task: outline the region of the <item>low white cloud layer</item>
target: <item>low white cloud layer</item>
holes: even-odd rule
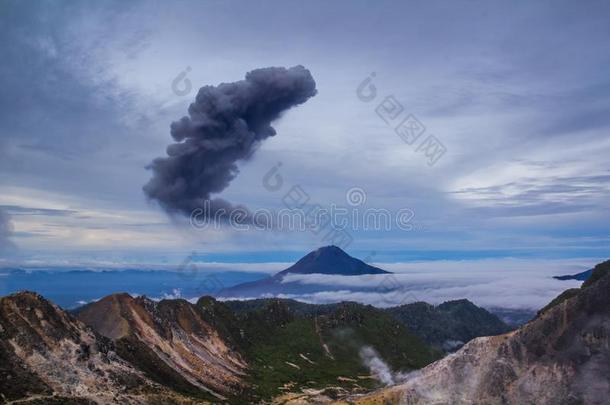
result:
[[[566,289],[580,286],[580,281],[560,281],[552,278],[556,275],[574,274],[591,268],[602,259],[595,258],[583,258],[585,259],[549,260],[498,259],[459,261],[439,261],[404,263],[378,263],[377,266],[396,272],[390,275],[343,276],[319,274],[295,274],[284,276],[283,282],[300,283],[304,285],[325,285],[332,286],[326,291],[302,294],[287,294],[279,296],[315,303],[323,303],[343,301],[355,301],[382,307],[392,306],[417,301],[424,301],[434,304],[439,304],[445,301],[466,298],[478,305],[489,308],[499,307],[504,308],[538,310]]]

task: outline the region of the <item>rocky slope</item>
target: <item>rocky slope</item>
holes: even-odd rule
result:
[[[116,355],[111,341],[100,336],[53,304],[35,293],[25,292],[0,298],[0,403],[27,398],[36,400],[28,403],[53,404],[86,404],[97,403],[101,404],[192,403],[173,393],[147,379],[144,374]]]
[[[610,261],[597,265],[592,275],[575,294],[568,294],[540,312],[537,318],[515,331],[500,336],[476,338],[457,352],[407,377],[405,382],[370,395],[354,398],[349,402],[359,404],[575,404],[606,404],[610,395]]]
[[[207,319],[208,315],[198,306],[183,300],[164,300],[158,303],[143,297],[134,298],[127,294],[115,294],[88,305],[75,312],[78,319],[113,341],[117,348],[117,353],[143,371],[152,379],[168,386],[177,391],[204,399],[221,400],[237,395],[245,389],[244,375],[247,366],[243,358]]]

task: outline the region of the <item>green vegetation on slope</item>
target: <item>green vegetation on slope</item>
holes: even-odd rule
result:
[[[250,307],[243,303],[239,304],[238,318],[243,331],[244,343],[243,349],[250,365],[249,380],[253,390],[252,401],[274,397],[286,390],[296,391],[300,388],[342,387],[351,391],[370,389],[378,384],[360,358],[359,352],[364,345],[374,348],[393,370],[407,371],[420,368],[439,358],[441,353],[432,349],[411,333],[402,325],[382,310],[369,306],[353,303],[343,303],[319,308],[321,313],[316,313],[316,307],[285,300],[256,300]]]
[[[415,334],[436,347],[442,347],[447,341],[458,341],[465,343],[476,337],[483,336],[497,335],[509,331],[509,327],[495,315],[482,308],[478,307],[468,300],[462,300],[448,301],[435,307],[422,301],[386,309],[389,313]]]
[[[157,331],[162,339],[171,339],[172,330],[182,330],[204,336],[207,324],[217,333],[230,350],[246,361],[245,384],[228,395],[234,403],[249,403],[272,398],[287,392],[297,392],[304,388],[324,389],[336,392],[342,391],[359,392],[375,388],[379,383],[360,357],[364,347],[371,347],[393,372],[406,372],[420,368],[443,356],[442,352],[429,344],[451,339],[461,339],[465,341],[477,336],[502,332],[507,328],[497,317],[465,300],[450,302],[435,307],[422,303],[387,309],[383,309],[351,302],[317,305],[282,299],[261,299],[246,301],[218,301],[210,297],[201,297],[195,306],[183,300],[164,300],[154,305],[146,299],[134,299],[120,295],[83,308],[79,314],[108,333],[113,333],[118,354],[138,367],[154,380],[180,393],[201,399],[213,399],[205,391],[189,382],[179,371],[166,364],[153,347],[149,347],[134,335],[132,313],[137,313]],[[117,326],[120,322],[107,322],[108,315],[113,312],[112,319],[124,319],[122,328]]]

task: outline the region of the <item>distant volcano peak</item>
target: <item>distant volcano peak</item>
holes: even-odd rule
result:
[[[351,258],[347,253],[340,248],[334,245],[330,245],[328,246],[324,246],[319,248],[305,256],[303,257],[306,257],[310,255],[313,255],[317,257],[326,256],[342,256],[346,257]]]
[[[370,265],[349,255],[336,245],[321,247],[307,254],[290,267],[270,277],[260,280],[240,284],[222,290],[218,295],[222,297],[259,297],[264,295],[293,294],[313,293],[321,288],[328,290],[329,286],[324,285],[304,284],[289,280],[284,276],[295,275],[322,274],[326,275],[351,276],[389,274],[389,272]]]
[[[359,259],[354,258],[337,246],[332,245],[321,247],[303,257],[292,266],[276,275],[281,276],[288,274],[311,274],[315,273],[320,274],[352,275],[375,274],[385,274],[389,272],[367,264]]]

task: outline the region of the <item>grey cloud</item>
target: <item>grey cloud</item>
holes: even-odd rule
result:
[[[92,152],[104,141],[102,137],[87,136],[95,130],[101,120],[112,121],[107,118],[120,111],[119,107],[109,103],[103,107],[94,100],[96,96],[109,97],[112,89],[107,81],[97,85],[84,82],[78,73],[73,72],[78,68],[68,62],[77,59],[82,63],[89,63],[90,55],[82,56],[64,28],[66,16],[76,19],[90,10],[77,4],[67,5],[60,2],[53,4],[10,2],[4,5],[0,25],[0,33],[3,39],[0,46],[4,62],[0,70],[0,80],[3,90],[0,96],[2,127],[6,132],[9,144],[26,151],[42,153],[61,159],[74,159],[84,151]],[[97,78],[105,75],[105,67],[98,64]],[[115,125],[117,132],[121,128]]]
[[[315,69],[316,80],[325,90],[307,112],[317,119],[298,126],[308,139],[298,144],[285,144],[286,135],[275,140],[273,150],[261,150],[271,164],[283,159],[286,184],[301,184],[316,200],[344,202],[339,188],[357,185],[365,188],[371,204],[407,204],[428,227],[427,231],[403,234],[354,235],[362,249],[403,249],[406,238],[419,247],[436,246],[439,250],[455,247],[458,240],[471,247],[505,248],[540,243],[563,226],[570,236],[608,234],[607,193],[586,198],[595,202],[597,215],[579,215],[577,229],[570,228],[577,215],[495,221],[487,221],[489,216],[524,214],[511,207],[527,197],[530,212],[543,212],[545,194],[551,198],[550,210],[558,212],[577,200],[551,193],[535,195],[536,191],[515,198],[492,201],[495,191],[472,196],[497,209],[466,214],[445,192],[459,179],[517,156],[529,159],[549,159],[555,166],[546,173],[594,173],[605,166],[606,145],[604,130],[571,135],[565,130],[606,124],[601,112],[609,109],[610,89],[607,72],[610,53],[607,46],[609,3],[589,4],[587,8],[570,2],[488,6],[469,1],[441,7],[427,3],[412,7],[394,2],[378,8],[323,3],[302,5],[298,13],[281,2],[269,2],[265,6],[245,4],[238,10],[226,4],[147,4],[139,2],[104,2],[96,6],[88,2],[25,2],[6,0],[0,14],[2,64],[0,68],[0,176],[5,185],[50,192],[70,199],[72,205],[97,209],[146,209],[140,189],[152,175],[140,169],[154,157],[165,156],[164,149],[173,140],[155,136],[161,127],[182,116],[184,99],[170,93],[170,80],[187,65],[194,67],[190,80],[214,84],[240,77],[256,59],[280,64],[296,55],[304,65]],[[365,75],[377,71],[379,97],[392,93],[449,147],[445,166],[420,171],[422,161],[390,131],[376,133],[378,120],[372,104],[363,105],[352,92]],[[220,196],[234,203],[256,201],[261,205],[281,204],[279,193],[270,194],[260,187],[257,164],[250,164]],[[237,250],[267,248],[267,239],[285,236],[271,231],[264,238],[233,235],[216,249]],[[126,64],[121,45],[129,45],[128,54],[148,43],[151,47]],[[295,235],[278,246],[307,246],[304,235]],[[82,227],[89,221],[56,221],[72,230]],[[104,224],[120,231],[136,232],[125,224]],[[377,30],[370,30],[364,21],[382,21]],[[405,13],[413,14],[413,24],[400,23]],[[138,247],[127,241],[122,247],[127,251]],[[493,183],[516,180],[520,171],[505,179]],[[588,209],[581,200],[573,209]],[[224,38],[220,41],[201,41],[201,38]],[[273,19],[273,30],[263,22]],[[8,212],[17,223],[18,213]],[[443,22],[431,27],[431,19]]]
[[[493,217],[548,215],[589,211],[593,211],[600,208],[599,201],[606,201],[610,194],[610,190],[607,185],[610,181],[610,175],[604,173],[588,175],[564,177],[554,176],[543,178],[523,178],[516,181],[493,186],[465,188],[451,193],[465,196],[478,202],[481,206],[472,209],[474,215],[483,215]]]
[[[74,210],[53,209],[45,208],[29,207],[25,207],[13,205],[0,205],[0,209],[3,209],[13,215],[32,215],[55,216],[62,216],[62,217],[75,215],[78,212]]]
[[[573,108],[573,109],[565,112],[565,114],[556,114],[554,120],[547,126],[543,130],[545,134],[556,135],[573,135],[581,131],[601,129],[607,129],[610,125],[610,118],[608,114],[608,109],[610,102],[606,106],[595,108],[590,107],[586,110]]]
[[[479,215],[483,215],[487,217],[527,217],[551,215],[562,214],[576,213],[593,210],[597,207],[593,205],[578,205],[552,202],[547,203],[540,203],[524,205],[510,204],[499,204],[492,207],[479,207],[466,210],[469,214],[474,216]]]
[[[555,94],[551,94],[545,104],[549,114],[543,125],[542,130],[543,134],[556,135],[571,135],[583,131],[606,128],[610,125],[610,119],[607,112],[610,105],[610,84],[606,81],[599,81],[576,89],[565,91]]]
[[[602,128],[607,128],[610,124],[610,119],[607,113],[610,102],[610,85],[606,82],[597,82],[582,87],[560,91],[553,89],[542,89],[531,92],[526,90],[509,92],[496,90],[494,86],[487,85],[474,87],[470,84],[464,85],[457,85],[453,88],[448,88],[441,86],[434,86],[436,93],[427,100],[427,104],[422,105],[425,116],[434,117],[453,117],[457,115],[478,114],[486,114],[519,110],[533,111],[536,122],[530,122],[532,129],[527,135],[530,137],[571,134],[581,131]]]
[[[249,159],[263,140],[277,133],[270,123],[277,119],[284,111],[303,103],[316,94],[316,84],[309,71],[300,65],[290,68],[272,67],[254,70],[246,74],[245,80],[213,86],[201,87],[194,102],[189,106],[188,115],[171,124],[171,135],[176,142],[167,147],[167,157],[156,158],[149,167],[153,173],[153,177],[143,188],[148,198],[156,201],[169,213],[181,213],[189,216],[196,208],[202,208],[205,200],[209,203],[204,214],[211,218],[224,209],[228,211],[234,208],[229,202],[212,196],[223,191],[239,173],[237,162]]]
[[[12,223],[11,225],[10,219],[8,215],[5,211],[0,208],[0,252],[8,251],[15,248],[15,245],[9,239],[13,232]]]

